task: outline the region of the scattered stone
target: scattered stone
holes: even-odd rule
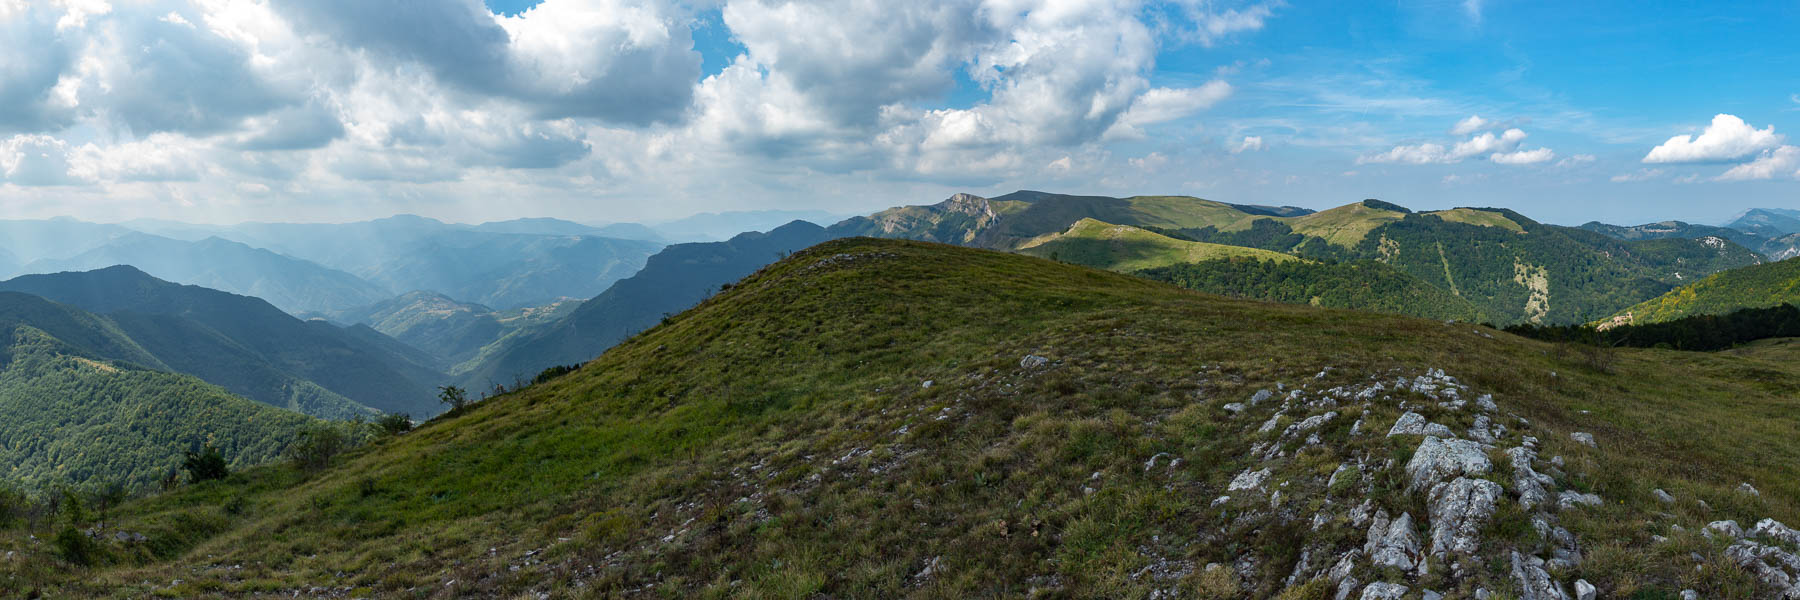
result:
[[[1472,555],[1479,550],[1481,530],[1495,510],[1497,501],[1504,490],[1498,483],[1480,479],[1459,478],[1451,482],[1436,484],[1430,493],[1428,507],[1431,524],[1431,555],[1438,556],[1453,554]]]
[[[1145,463],[1144,467],[1145,471],[1148,471],[1155,467],[1159,459],[1169,457],[1172,459],[1169,464],[1170,467],[1173,467],[1181,461],[1177,458],[1173,458],[1171,454],[1164,452],[1159,452],[1154,455]]]
[[[1045,357],[1036,355],[1026,355],[1019,363],[1020,367],[1024,369],[1035,369],[1049,364],[1049,359]]]
[[[1408,586],[1384,582],[1375,582],[1366,587],[1360,596],[1360,600],[1400,600],[1409,590]]]
[[[1271,473],[1271,469],[1265,468],[1258,471],[1247,470],[1235,477],[1228,487],[1228,491],[1243,491],[1261,489]]]
[[[1740,484],[1738,491],[1753,496],[1760,496],[1760,492],[1750,484],[1746,482]]]
[[[1534,556],[1522,556],[1516,551],[1511,554],[1512,574],[1522,590],[1518,600],[1569,600],[1568,594],[1558,586],[1543,567],[1543,561]]]
[[[1258,433],[1267,433],[1271,431],[1277,426],[1279,425],[1279,421],[1283,415],[1284,416],[1282,411],[1278,411],[1273,415],[1258,428]]]
[[[1227,495],[1228,496],[1221,496],[1212,501],[1211,506],[1216,507],[1224,504],[1230,501],[1231,497]]]
[[[1744,533],[1741,527],[1733,520],[1723,520],[1709,523],[1703,531],[1703,533],[1708,533],[1715,532],[1726,536],[1732,539],[1743,537]]]
[[[1422,593],[1422,600],[1442,600],[1442,594],[1432,590],[1424,590]]]
[[[1583,432],[1571,433],[1571,437],[1575,442],[1592,447],[1598,448],[1594,438],[1591,434]]]
[[[922,382],[922,388],[927,389],[931,388],[934,382],[933,380],[926,380]]]
[[[1584,579],[1576,581],[1574,585],[1576,597],[1576,600],[1595,600],[1597,593],[1597,589]]]
[[[1667,492],[1659,488],[1653,490],[1652,494],[1656,500],[1665,504],[1671,504],[1675,503],[1675,498]]]
[[[1725,549],[1725,555],[1740,567],[1756,576],[1763,584],[1781,592],[1781,597],[1789,600],[1800,599],[1800,583],[1796,583],[1794,575],[1789,571],[1800,571],[1800,558],[1779,548],[1756,543],[1748,540],[1741,540]]]
[[[1239,413],[1246,409],[1245,405],[1242,403],[1229,403],[1222,407],[1224,410],[1235,413]]]
[[[1699,595],[1695,590],[1689,589],[1684,589],[1680,594],[1680,600],[1699,600]]]
[[[1398,518],[1390,522],[1385,512],[1381,512],[1375,517],[1375,521],[1369,530],[1364,552],[1368,554],[1372,563],[1377,566],[1390,566],[1409,572],[1415,568],[1419,551],[1419,542],[1416,536],[1414,525],[1409,513],[1404,513]]]
[[[1602,498],[1595,494],[1587,493],[1581,493],[1570,490],[1565,490],[1559,495],[1557,503],[1559,510],[1568,510],[1578,505],[1598,506],[1604,503]]]
[[[1535,458],[1535,452],[1525,447],[1517,447],[1506,450],[1514,472],[1515,489],[1518,493],[1520,506],[1528,511],[1547,502],[1549,498],[1546,486],[1554,483],[1550,477],[1537,473],[1532,466],[1532,462]]]
[[[1746,535],[1753,537],[1769,538],[1786,543],[1790,545],[1800,546],[1800,533],[1793,529],[1773,519],[1765,518],[1757,523]]]
[[[1390,430],[1386,437],[1393,437],[1399,435],[1418,435],[1433,436],[1445,438],[1451,438],[1455,437],[1453,433],[1447,426],[1428,422],[1424,416],[1414,412],[1407,412],[1401,416]]]
[[[1475,403],[1483,410],[1489,412],[1494,412],[1498,411],[1498,405],[1494,402],[1492,394],[1483,394],[1475,399]]]
[[[920,572],[915,575],[913,579],[922,581],[929,579],[941,570],[941,557],[933,557]]]
[[[1478,444],[1471,441],[1455,439],[1446,440],[1429,436],[1424,439],[1405,468],[1410,480],[1409,489],[1413,491],[1425,490],[1440,481],[1461,476],[1477,477],[1486,473],[1491,469],[1491,462]]]
[[[1328,423],[1337,416],[1337,412],[1328,412],[1324,414],[1309,417],[1297,423],[1291,425],[1285,429],[1282,435],[1284,438],[1311,431],[1319,428]]]
[[[1262,402],[1266,401],[1273,397],[1273,392],[1266,389],[1257,391],[1250,399],[1248,403],[1252,406],[1258,405]]]

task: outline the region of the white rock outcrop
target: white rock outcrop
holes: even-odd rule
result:
[[[1478,477],[1490,471],[1492,467],[1491,461],[1478,443],[1459,439],[1443,439],[1433,436],[1427,436],[1417,449],[1405,468],[1409,481],[1408,491],[1426,491],[1439,482],[1457,477]]]
[[[1393,437],[1399,435],[1422,435],[1449,438],[1454,437],[1452,430],[1444,425],[1429,422],[1423,415],[1415,412],[1407,412],[1401,416],[1390,430],[1386,437]]]
[[[1475,554],[1480,548],[1480,532],[1492,515],[1504,489],[1497,483],[1480,479],[1459,478],[1452,481],[1438,484],[1432,488],[1428,502],[1431,541],[1430,552],[1434,556]]]

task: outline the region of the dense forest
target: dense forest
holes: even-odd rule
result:
[[[1739,309],[1765,307],[1800,301],[1800,258],[1721,272],[1626,309],[1620,315],[1628,315],[1633,323],[1642,324],[1669,321],[1691,316],[1725,314]]]
[[[91,359],[36,328],[15,325],[1,333],[8,344],[0,349],[0,463],[8,469],[0,481],[28,491],[43,491],[65,485],[90,486],[120,485],[127,489],[143,489],[178,471],[185,452],[208,444],[219,449],[233,467],[253,465],[278,457],[295,432],[317,421],[305,416],[236,397],[217,387],[190,376],[145,370],[132,365]]]
[[[1193,290],[1244,298],[1411,315],[1430,318],[1481,321],[1486,317],[1475,305],[1398,270],[1375,261],[1361,261],[1346,263],[1287,261],[1283,262],[1238,259],[1190,263],[1138,271],[1138,275]]]
[[[1790,303],[1772,307],[1743,309],[1722,315],[1697,315],[1661,322],[1622,326],[1601,330],[1583,325],[1546,326],[1516,325],[1506,328],[1507,332],[1548,341],[1568,342],[1609,347],[1621,346],[1671,349],[1693,351],[1717,351],[1764,339],[1800,337],[1800,309]]]

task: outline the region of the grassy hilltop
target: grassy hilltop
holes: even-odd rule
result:
[[[1800,522],[1799,375],[1779,345],[1719,355],[1660,351],[1576,352],[1466,324],[1221,298],[1138,278],[1012,254],[910,241],[841,239],[798,252],[610,350],[578,371],[357,450],[317,475],[278,465],[127,504],[106,520],[92,566],[70,566],[40,530],[15,527],[1,538],[0,596],[198,597],[271,595],[395,597],[825,597],[846,598],[1083,597],[1322,598],[1381,582],[1464,597],[1480,589],[1514,599],[1529,591],[1520,581],[1589,582],[1606,598],[1671,598],[1686,588],[1712,599],[1768,593],[1726,554],[1729,539],[1698,534],[1712,520]],[[1403,567],[1375,565],[1364,552],[1375,524],[1400,523],[1382,533],[1416,538]],[[1443,489],[1501,490],[1486,517],[1443,512]],[[1444,436],[1488,442],[1447,475],[1430,460]],[[1532,478],[1506,452],[1535,446]],[[1531,481],[1552,499],[1522,506]],[[1433,537],[1444,527],[1455,537],[1437,553]],[[1407,412],[1418,427],[1389,435]],[[115,541],[112,532],[141,533],[147,541]]]

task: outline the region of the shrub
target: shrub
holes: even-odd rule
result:
[[[582,365],[577,364],[573,365],[561,365],[549,367],[538,374],[532,381],[533,385],[541,384],[561,377],[579,369]]]
[[[455,412],[459,411],[467,405],[467,390],[456,386],[443,386],[439,388],[439,402],[450,406],[450,411]]]
[[[97,545],[91,538],[74,527],[66,527],[54,537],[53,544],[57,554],[69,563],[85,566],[93,563],[98,551]]]
[[[190,450],[185,453],[183,468],[189,475],[190,483],[198,483],[206,481],[223,479],[229,475],[229,469],[227,463],[218,449],[208,444],[199,451]]]
[[[28,507],[28,499],[24,494],[8,486],[0,485],[0,528],[9,527],[24,518]]]
[[[337,428],[327,425],[317,425],[303,430],[297,435],[297,439],[286,448],[284,455],[298,467],[307,471],[317,471],[329,466],[333,458],[349,448],[349,441],[346,435]]]
[[[398,435],[409,431],[414,427],[409,414],[390,413],[380,416],[375,422],[376,428],[382,435]]]

